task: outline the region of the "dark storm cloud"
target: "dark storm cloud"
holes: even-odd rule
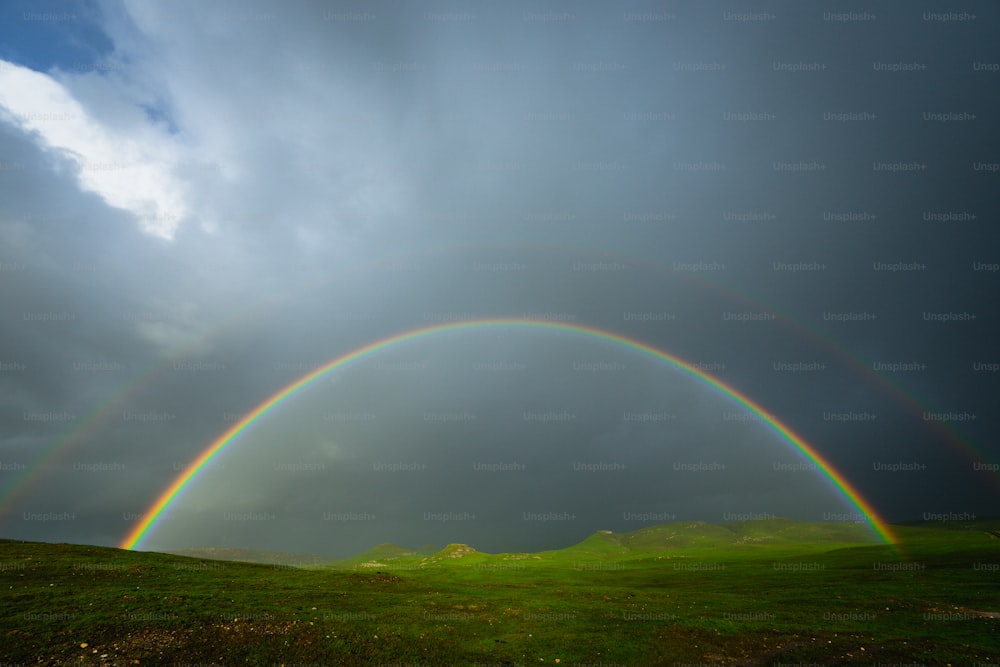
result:
[[[707,3],[659,7],[301,3],[101,4],[100,22],[116,49],[88,67],[65,62],[36,77],[7,62],[0,155],[4,400],[0,462],[18,464],[3,471],[5,536],[111,544],[121,538],[168,482],[240,416],[312,368],[375,340],[416,328],[480,317],[522,317],[596,326],[644,341],[700,365],[797,430],[889,518],[902,520],[942,511],[989,512],[995,497],[996,314],[987,295],[996,288],[995,163],[984,139],[998,110],[989,92],[999,54],[984,35],[995,9],[976,6],[976,20],[940,19],[930,7],[879,8],[874,19],[833,7],[761,3],[750,10]],[[213,543],[347,555],[387,540],[413,545],[461,541],[492,550],[558,547],[602,528],[625,530],[670,517],[717,521],[749,511],[815,519],[851,509],[801,454],[727,397],[665,364],[618,346],[552,331],[484,330],[437,335],[390,348],[338,371],[260,421],[187,491],[148,543],[159,548]],[[75,513],[73,520],[35,520],[45,513]],[[62,422],[24,416],[69,413]],[[56,445],[62,453],[34,471]]]

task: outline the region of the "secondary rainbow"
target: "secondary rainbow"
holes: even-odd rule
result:
[[[680,358],[644,343],[615,333],[588,326],[563,322],[510,318],[498,319],[481,319],[447,323],[406,331],[363,346],[338,357],[295,380],[261,403],[216,439],[172,481],[143,515],[143,520],[136,525],[120,543],[122,548],[135,550],[150,533],[161,517],[210,462],[255,422],[324,375],[353,362],[398,344],[447,332],[496,327],[530,328],[564,332],[622,345],[672,365],[718,390],[760,417],[762,422],[799,450],[828,478],[868,522],[877,535],[887,544],[895,544],[896,540],[889,526],[851,484],[805,440],[750,398],[711,375]]]

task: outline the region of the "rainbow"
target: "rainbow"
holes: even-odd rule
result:
[[[762,422],[811,460],[848,501],[864,516],[875,533],[887,544],[896,544],[896,539],[889,526],[851,484],[812,446],[753,400],[720,380],[679,358],[642,342],[611,332],[588,326],[563,322],[506,318],[502,319],[477,319],[429,326],[400,333],[363,346],[336,358],[295,380],[262,402],[215,440],[171,482],[144,514],[142,519],[120,543],[121,548],[135,550],[150,533],[160,518],[213,459],[257,421],[326,374],[398,344],[443,333],[495,327],[514,327],[564,332],[621,345],[660,361],[664,361],[711,386],[760,417]]]

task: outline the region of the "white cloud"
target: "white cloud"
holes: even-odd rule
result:
[[[181,222],[189,215],[185,185],[173,175],[173,170],[181,160],[180,152],[163,129],[151,125],[138,134],[105,124],[92,115],[65,86],[48,75],[3,61],[0,65],[0,119],[36,136],[41,145],[75,166],[80,187],[97,194],[110,206],[128,211],[134,215],[145,232],[166,239],[172,239]]]
[[[349,261],[344,244],[366,238],[377,243],[412,224],[414,191],[419,191],[426,161],[401,108],[394,77],[371,77],[371,63],[381,58],[379,44],[360,41],[351,26],[321,20],[323,5],[306,3],[266,20],[265,15],[242,5],[189,3],[166,10],[146,3],[103,3],[104,28],[115,50],[94,66],[40,73],[0,60],[0,118],[38,137],[38,143],[75,167],[81,189],[97,193],[110,205],[134,213],[144,232],[176,241],[179,228],[197,229],[225,242],[282,249],[326,262]],[[276,39],[290,46],[279,51],[246,47]],[[169,120],[152,120],[143,109],[154,109]]]

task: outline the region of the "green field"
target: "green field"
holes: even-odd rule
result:
[[[597,533],[572,548],[529,554],[483,554],[463,545],[451,545],[434,554],[385,545],[348,561],[304,567],[213,560],[76,545],[0,540],[0,665],[542,665],[699,665],[854,664],[1000,665],[1000,539],[988,531],[1000,529],[998,521],[950,527],[919,525],[895,527],[902,542],[895,547],[874,543],[866,528],[854,524],[804,523],[777,519],[720,525],[697,523],[664,524],[626,534]]]

